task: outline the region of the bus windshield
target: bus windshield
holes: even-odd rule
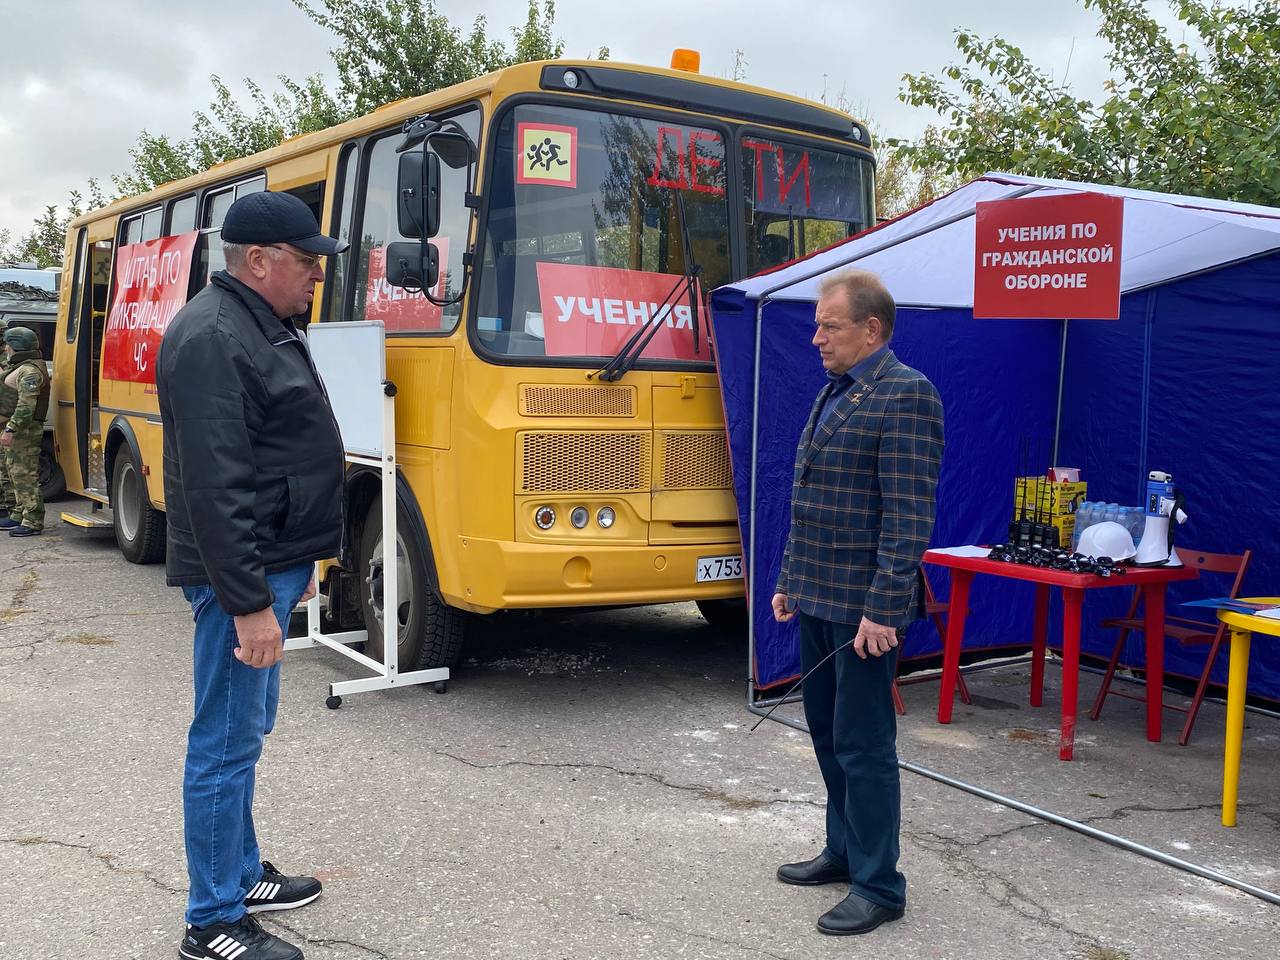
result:
[[[527,103],[507,113],[494,138],[495,162],[480,274],[476,337],[487,352],[508,356],[594,358],[613,356],[642,323],[652,322],[660,328],[644,352],[645,359],[711,362],[704,317],[692,314],[701,294],[731,280],[725,131],[669,120]],[[699,267],[699,291],[691,298],[684,276]]]
[[[754,274],[831,245],[868,226],[869,188],[872,176],[868,160],[855,154],[745,133],[740,139],[745,216],[749,240],[747,247],[747,274]]]
[[[738,163],[747,240],[742,263],[749,275],[841,240],[867,225],[871,164],[860,155],[743,130],[735,144],[730,130],[682,117],[665,119],[544,104],[522,104],[505,114],[491,143],[495,155],[482,253],[474,334],[484,352],[504,358],[543,357],[587,365],[615,355],[642,324],[659,328],[643,352],[643,363],[712,361],[701,301],[712,290],[735,279],[732,251],[735,235],[730,221],[729,166]],[[697,292],[691,297],[685,276],[697,270]]]

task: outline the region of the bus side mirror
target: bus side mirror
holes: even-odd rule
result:
[[[435,287],[439,278],[438,248],[424,240],[412,241],[399,241],[388,244],[385,249],[385,273],[387,282],[392,286],[427,292]]]
[[[402,153],[399,158],[398,183],[397,225],[399,233],[405,238],[428,238],[436,235],[440,227],[440,178],[439,159],[434,153],[423,151]]]

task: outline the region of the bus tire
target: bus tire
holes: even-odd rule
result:
[[[411,520],[403,505],[397,503],[398,577],[398,671],[405,672],[454,666],[461,652],[468,615],[441,602],[432,588],[429,574],[431,558],[425,554],[419,539],[409,533]],[[357,562],[357,578],[368,638],[365,654],[380,662],[384,660],[382,593],[382,535],[381,496],[371,502],[360,540]]]
[[[65,477],[61,468],[56,459],[52,433],[46,432],[42,442],[38,465],[38,481],[42,499],[46,501],[56,500],[64,494],[66,489]]]
[[[696,600],[699,612],[709,625],[718,630],[725,633],[745,635],[748,629],[747,607],[745,598]]]
[[[165,555],[166,524],[165,515],[151,505],[139,467],[128,444],[122,444],[117,452],[112,471],[111,500],[114,531],[119,548],[127,560],[136,564],[150,564],[162,561]]]

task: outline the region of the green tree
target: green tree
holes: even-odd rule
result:
[[[867,120],[876,160],[876,222],[890,219],[933,200],[963,183],[962,178],[935,165],[916,167],[917,162],[905,148],[884,137],[874,119]]]
[[[460,83],[516,63],[557,58],[563,54],[563,42],[553,36],[555,8],[553,0],[529,0],[525,24],[512,29],[512,48],[489,36],[484,16],[477,16],[466,33],[438,11],[433,0],[320,0],[323,10],[304,0],[293,0],[312,20],[334,33],[340,44],[329,52],[339,72],[339,96],[352,105],[359,116],[382,104]]]
[[[999,37],[983,39],[964,29],[956,32],[956,44],[965,62],[947,67],[940,76],[906,75],[900,98],[908,104],[934,109],[943,121],[913,142],[895,141],[917,170],[934,169],[964,179],[992,170],[1106,183],[1267,204],[1280,204],[1280,154],[1274,145],[1280,126],[1280,5],[1271,0],[1244,5],[1192,0],[1168,0],[1191,43],[1175,42],[1140,0],[1082,0],[1100,19],[1098,34],[1109,46],[1110,75],[1101,104],[1076,96],[1066,82],[1057,81],[1030,62],[1018,47]]]
[[[23,262],[33,262],[40,268],[62,265],[66,228],[71,217],[59,217],[57,205],[48,205],[43,214],[36,218],[30,233],[21,238],[16,244],[16,260]]]
[[[206,111],[195,112],[191,134],[185,140],[143,130],[129,152],[133,168],[111,178],[117,198],[135,195],[224,162],[268,149],[291,137],[330,127],[393,100],[424,94],[520,62],[557,58],[563,54],[563,43],[553,36],[555,9],[553,0],[529,0],[525,23],[511,29],[511,45],[489,38],[484,18],[479,16],[466,34],[436,10],[433,0],[320,0],[321,10],[304,0],[292,1],[313,20],[333,32],[339,44],[329,53],[339,71],[338,92],[329,91],[319,74],[300,83],[278,76],[281,91],[268,95],[260,85],[247,78],[248,104],[241,104],[218,75],[211,77],[215,95]],[[596,55],[603,59],[609,55],[605,46]]]
[[[241,105],[224,82],[216,75],[211,77],[215,95],[206,112],[195,112],[191,137],[182,141],[143,131],[129,152],[134,169],[111,178],[119,196],[132,196],[223,162],[268,149],[288,138],[326,128],[351,117],[351,111],[326,90],[322,77],[316,74],[300,84],[282,76],[278,78],[283,89],[269,97],[259,85],[248,79],[244,81],[249,93],[249,107]]]

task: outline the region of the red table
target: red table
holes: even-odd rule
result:
[[[1030,704],[1037,707],[1041,706],[1050,587],[1061,587],[1063,602],[1063,661],[1062,712],[1059,755],[1061,760],[1072,760],[1078,707],[1078,681],[1082,606],[1085,590],[1109,587],[1137,587],[1142,591],[1145,616],[1147,711],[1147,739],[1153,743],[1161,740],[1165,591],[1169,582],[1195,579],[1199,572],[1193,568],[1127,568],[1127,575],[1105,578],[980,558],[949,555],[930,550],[925,553],[922,562],[950,568],[952,575],[938,721],[950,724],[971,581],[979,573],[1036,583]]]

